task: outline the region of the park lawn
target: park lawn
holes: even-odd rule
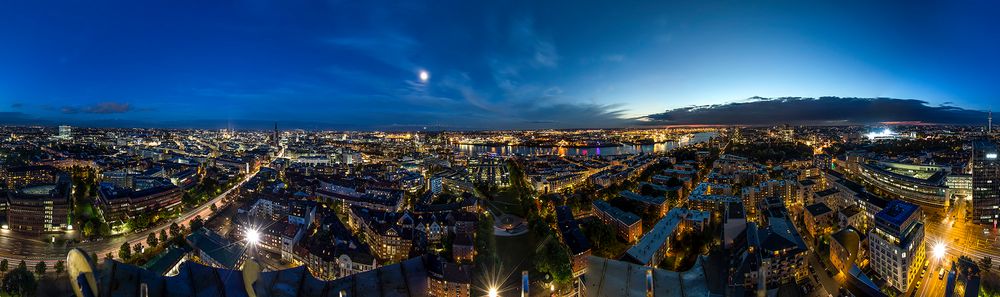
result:
[[[507,188],[500,191],[498,191],[494,197],[493,205],[504,213],[512,214],[523,218],[525,215],[524,210],[521,206],[520,198],[517,192],[512,188]]]

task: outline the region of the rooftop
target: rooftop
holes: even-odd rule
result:
[[[876,218],[892,223],[894,225],[899,226],[915,212],[919,209],[919,206],[911,203],[900,200],[893,200],[889,202],[888,206],[876,214]]]
[[[185,237],[187,241],[195,248],[206,254],[221,265],[228,268],[235,268],[239,265],[240,259],[243,255],[243,251],[240,245],[235,244],[224,238],[220,235],[205,228],[203,228]]]
[[[620,191],[619,195],[627,199],[642,203],[658,205],[663,204],[666,200],[664,196],[657,196],[657,197],[641,195],[630,191]]]
[[[166,277],[140,267],[109,260],[99,267],[93,265],[97,288],[97,296],[135,296],[141,284],[146,284],[150,297],[194,296],[321,296],[364,296],[428,296],[428,280],[433,260],[426,257],[416,257],[402,262],[330,281],[323,281],[313,277],[304,266],[275,271],[259,272],[257,280],[250,283],[250,293],[245,285],[245,275],[254,275],[251,268],[245,271],[214,268],[189,261],[182,264],[178,275]],[[84,291],[92,289],[82,280],[76,283],[82,284]],[[445,274],[452,274],[450,269],[446,269]],[[82,273],[77,279],[83,278]]]
[[[832,234],[831,238],[849,251],[851,255],[857,255],[858,250],[860,246],[861,236],[859,232],[856,229],[848,227],[840,230]]]
[[[832,188],[828,189],[816,192],[814,193],[819,197],[824,197],[836,194],[840,192],[840,191],[835,188]]]
[[[727,207],[727,215],[728,219],[746,219],[746,216],[744,208],[741,202],[734,201],[726,203]]]
[[[625,211],[610,205],[610,204],[603,200],[595,200],[593,203],[594,206],[604,212],[621,221],[627,225],[631,225],[640,222],[641,219],[636,215],[632,213]]]
[[[826,203],[820,202],[821,203],[817,203],[810,205],[806,206],[806,210],[813,216],[819,216],[833,211]]]
[[[654,255],[668,240],[674,233],[686,216],[693,215],[697,220],[708,216],[707,212],[693,210],[689,210],[684,208],[673,208],[666,215],[654,225],[652,229],[648,232],[634,245],[626,251],[626,256],[642,264],[659,264],[657,263],[650,263]]]
[[[646,296],[646,270],[651,271],[652,281],[654,285],[653,296],[661,297],[676,296],[699,297],[715,296],[709,291],[706,273],[703,266],[703,259],[699,258],[692,269],[683,272],[655,269],[640,265],[626,262],[591,256],[588,260],[588,266],[583,278],[588,295],[599,296]]]

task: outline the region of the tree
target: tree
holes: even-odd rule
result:
[[[23,260],[21,260],[18,265],[17,269],[23,269],[27,270],[27,266],[25,261]]]
[[[44,261],[40,261],[36,264],[35,269],[35,273],[40,277],[44,275],[47,269],[47,266],[45,262]]]
[[[992,266],[992,257],[987,256],[980,260],[980,268],[984,271],[989,272]]]
[[[126,261],[127,259],[131,258],[132,254],[132,252],[131,248],[128,243],[129,242],[126,242],[121,245],[118,256],[122,261]]]
[[[159,234],[159,238],[161,242],[166,243],[170,240],[169,239],[166,229],[161,229]]]
[[[94,235],[94,230],[95,230],[93,222],[89,221],[86,221],[83,225],[83,226],[82,230],[85,237],[90,237]]]
[[[191,232],[194,232],[198,230],[204,226],[204,222],[200,215],[196,215],[192,220],[190,224],[190,228]]]
[[[213,213],[217,211],[217,207],[214,203],[210,205],[210,209]]]
[[[144,213],[131,219],[128,223],[132,230],[139,230],[147,228],[151,224],[152,220],[151,215]]]
[[[32,296],[35,292],[37,288],[37,282],[34,276],[26,267],[19,267],[10,273],[4,276],[2,282],[3,290],[13,295],[24,296]]]
[[[65,264],[63,260],[58,260],[54,265],[54,269],[57,275],[60,274],[62,274],[65,270]]]
[[[133,253],[137,255],[143,252],[143,246],[141,242],[135,244],[133,249]]]
[[[189,193],[185,192],[182,197],[182,203],[186,205],[192,205],[192,206],[197,204],[197,200],[194,196]]]
[[[1,272],[5,274],[9,268],[9,263],[7,259],[4,259],[0,260],[0,272]]]
[[[99,229],[98,234],[103,237],[107,237],[111,235],[112,231],[110,227],[107,223],[100,223],[99,226],[98,231]]]
[[[178,237],[181,233],[180,226],[176,223],[171,223],[171,226],[170,224],[169,229],[170,237]]]
[[[569,253],[565,246],[554,241],[550,241],[539,255],[536,255],[536,267],[539,272],[546,273],[552,276],[557,283],[564,283],[570,280],[572,276],[572,270]]]
[[[157,240],[156,233],[154,232],[152,232],[148,234],[147,239],[146,241],[148,246],[153,247],[157,246],[159,243],[158,238]]]

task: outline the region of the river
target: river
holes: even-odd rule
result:
[[[612,155],[631,154],[651,152],[667,152],[684,145],[693,144],[704,142],[716,136],[717,132],[702,132],[700,133],[694,133],[688,142],[683,144],[676,141],[669,141],[661,143],[640,145],[626,144],[616,146],[580,148],[521,146],[469,145],[460,145],[456,147],[457,151],[470,155],[490,154],[503,155],[562,155],[566,156],[583,155]]]

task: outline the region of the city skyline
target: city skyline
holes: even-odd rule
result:
[[[11,4],[0,15],[11,23],[0,30],[0,41],[17,46],[1,48],[0,124],[65,124],[96,127],[265,128],[275,122],[290,128],[362,130],[603,128],[681,124],[870,124],[882,122],[918,122],[944,124],[978,124],[1000,93],[990,79],[1000,44],[988,36],[998,35],[989,18],[998,10],[994,3],[919,5],[870,4],[824,5],[777,3],[773,5],[667,3],[624,5],[565,3],[472,3],[385,5],[378,3],[260,3],[243,5],[191,3],[69,3],[56,7],[30,3]],[[848,99],[833,103],[842,110],[864,111],[790,116],[779,109],[805,104],[821,110],[831,102],[822,96],[877,98],[865,102]],[[790,96],[821,98],[813,101],[776,99]],[[755,117],[734,117],[748,112],[753,109]]]
[[[999,105],[1000,1],[574,1],[336,0],[282,1],[101,0],[97,1],[9,1],[0,6],[0,282],[0,296],[411,296],[415,297],[794,296],[1000,296],[1000,132],[993,128],[993,109]]]

